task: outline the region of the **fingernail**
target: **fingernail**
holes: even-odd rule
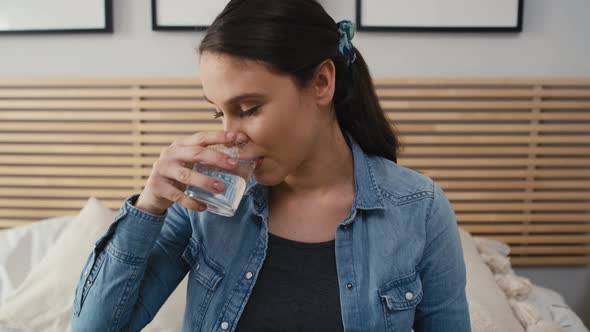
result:
[[[222,191],[223,189],[223,184],[219,182],[214,182],[213,184],[213,188],[218,191]]]
[[[234,140],[236,136],[237,135],[233,132],[228,132],[226,135],[227,139],[230,140]]]
[[[248,137],[245,134],[241,133],[240,133],[237,140],[240,142],[242,142],[246,143],[248,141]]]
[[[230,158],[232,157],[228,158],[227,159],[227,163],[233,166],[237,165],[238,164],[238,160],[234,158]]]
[[[208,208],[207,207],[206,205],[202,205],[199,207],[199,211],[204,211]]]

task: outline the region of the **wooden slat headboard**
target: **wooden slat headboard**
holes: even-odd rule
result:
[[[497,239],[511,244],[513,265],[567,265],[590,264],[590,79],[376,79],[378,94],[390,120],[399,132],[403,147],[398,163],[429,175],[442,186],[451,200],[461,226],[473,234]],[[198,80],[180,79],[126,79],[122,80],[18,80],[0,81],[0,228],[33,222],[48,217],[77,213],[91,194],[117,210],[126,196],[134,192],[140,192],[161,149],[175,139],[202,130],[222,129],[221,122],[213,119],[211,106],[203,100],[203,93]]]

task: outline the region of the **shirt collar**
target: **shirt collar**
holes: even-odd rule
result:
[[[373,209],[384,209],[385,205],[375,178],[372,162],[372,158],[363,151],[361,147],[352,136],[349,132],[345,132],[345,137],[349,143],[352,151],[354,164],[355,188],[355,195],[353,204],[356,208],[368,210]]]
[[[355,186],[355,190],[353,206],[359,209],[369,210],[372,209],[381,209],[385,208],[380,190],[375,179],[371,162],[371,158],[365,153],[350,133],[345,132],[345,137],[352,151],[354,168]],[[267,187],[256,182],[254,177],[251,177],[246,189],[246,195],[252,196],[253,207],[259,213],[263,210],[266,204],[268,196],[268,187]]]

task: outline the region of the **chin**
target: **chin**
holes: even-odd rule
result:
[[[275,186],[282,182],[283,180],[274,179],[264,175],[256,175],[255,174],[254,179],[256,179],[256,182],[262,185],[269,187]]]
[[[276,186],[284,182],[285,178],[289,175],[289,168],[285,167],[281,167],[285,164],[279,164],[274,162],[274,160],[267,159],[265,158],[261,168],[254,171],[253,175],[257,183],[265,186],[270,187]]]
[[[267,174],[255,174],[254,177],[257,183],[269,187],[275,186],[279,184],[283,181],[284,177],[280,177],[274,176],[271,174],[265,173]]]

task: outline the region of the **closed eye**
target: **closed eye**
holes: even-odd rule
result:
[[[241,111],[239,115],[241,117],[248,117],[253,115],[258,111],[259,107],[257,106],[244,111]],[[223,112],[215,111],[214,116],[215,119],[217,119],[221,117],[223,117]]]
[[[258,106],[249,109],[245,111],[240,112],[240,117],[248,116],[248,117],[253,115],[258,111],[259,107]]]

